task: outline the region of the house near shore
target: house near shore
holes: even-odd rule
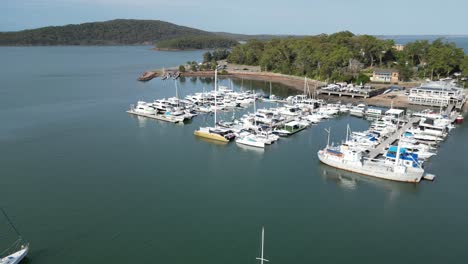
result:
[[[397,70],[391,69],[381,69],[375,68],[377,69],[374,69],[372,77],[369,79],[373,82],[386,83],[398,83],[399,81],[399,73]]]
[[[396,44],[392,47],[397,51],[403,51],[405,49],[405,45],[401,44]]]

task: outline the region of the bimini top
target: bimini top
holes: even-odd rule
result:
[[[393,145],[389,147],[388,152],[392,152],[396,153],[398,148],[398,146],[393,146]],[[401,147],[400,149],[400,153],[402,154],[406,152],[406,148]]]

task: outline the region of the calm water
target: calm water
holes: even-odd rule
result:
[[[347,122],[356,130],[368,128],[368,121],[346,116],[327,121],[275,144],[261,152],[240,148],[234,144],[226,145],[209,144],[194,137],[193,132],[198,126],[212,123],[212,116],[202,116],[185,125],[177,125],[136,118],[125,113],[129,105],[140,99],[147,100],[175,95],[174,82],[155,80],[144,84],[134,80],[143,70],[169,66],[200,59],[202,52],[155,52],[146,47],[36,47],[32,48],[0,48],[0,201],[31,246],[27,264],[84,263],[254,263],[260,249],[260,231],[263,224],[266,230],[266,256],[273,263],[463,263],[468,257],[467,171],[465,147],[468,142],[468,123],[457,128],[439,150],[439,154],[427,166],[429,171],[437,175],[437,181],[412,185],[377,180],[335,170],[320,164],[315,154],[326,142],[324,128],[331,127],[334,142],[344,138]],[[179,82],[181,95],[212,87],[207,83],[194,78]],[[3,219],[0,223],[0,243],[3,248],[15,238]],[[244,81],[243,87],[247,89],[266,88],[266,83]],[[275,93],[287,93],[284,88],[275,85]],[[233,113],[224,113],[224,118],[230,118]],[[235,88],[239,89],[240,81],[235,81]],[[228,85],[228,80],[221,80],[221,84]]]

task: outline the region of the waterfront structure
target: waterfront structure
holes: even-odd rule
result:
[[[391,69],[380,69],[376,68],[373,72],[373,76],[369,79],[373,82],[388,83],[398,83],[399,79],[399,73],[397,70]]]
[[[394,162],[389,163],[383,160],[373,159],[365,159],[362,152],[351,148],[347,144],[343,144],[337,147],[333,147],[329,145],[330,134],[330,130],[327,130],[328,136],[327,146],[323,149],[319,150],[317,154],[320,161],[325,164],[336,168],[374,177],[396,181],[418,183],[424,177],[424,171],[420,166],[419,161],[411,161],[400,158],[400,145],[398,145]]]
[[[423,84],[419,87],[413,88],[409,91],[408,99],[411,104],[421,105],[442,107],[446,107],[451,104],[455,105],[456,108],[461,109],[466,99],[465,94],[462,88],[457,87],[454,83],[449,83],[441,81],[435,82],[428,82]]]
[[[399,109],[391,108],[385,112],[385,116],[389,117],[390,119],[399,120],[403,119],[405,114],[405,111],[401,109]]]

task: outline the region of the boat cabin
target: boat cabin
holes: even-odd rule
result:
[[[385,114],[387,117],[391,117],[393,119],[402,119],[404,117],[405,113],[405,111],[401,109],[398,109],[392,108],[385,112]]]

